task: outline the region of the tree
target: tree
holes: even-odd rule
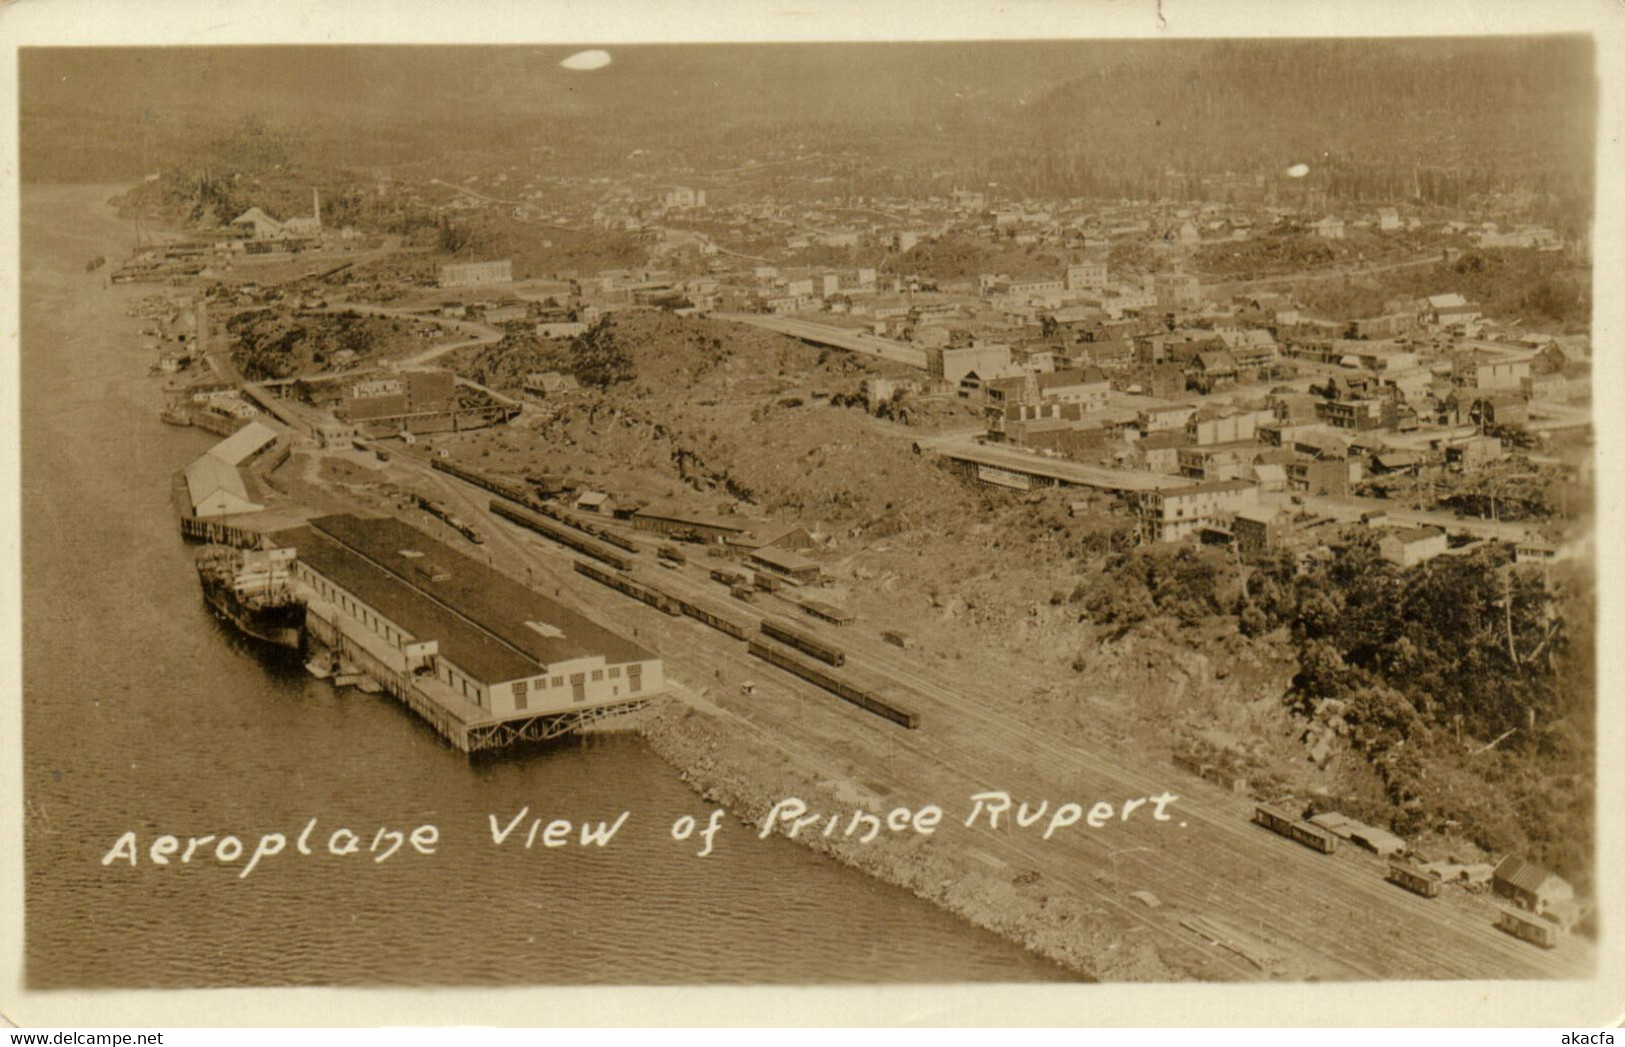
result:
[[[636,376],[636,368],[631,356],[617,341],[608,317],[602,319],[571,343],[571,371],[581,383],[603,390],[617,384],[633,381]]]

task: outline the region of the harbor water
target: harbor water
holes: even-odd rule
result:
[[[779,838],[766,839],[726,817],[708,857],[698,836],[673,840],[673,821],[691,815],[703,829],[712,810],[633,734],[599,735],[528,753],[470,761],[389,698],[316,681],[294,661],[274,663],[210,616],[169,502],[171,477],[215,438],[159,422],[159,380],[145,376],[152,357],[126,307],[159,287],[106,285],[106,273],[134,246],[135,232],[105,205],[114,188],[25,187],[22,200],[22,468],[25,854],[25,976],[30,988],[339,985],[499,985],[1055,981],[1065,972],[910,895]],[[148,847],[160,835],[215,838],[186,862],[154,863]],[[567,847],[523,846],[535,819],[573,823]],[[612,823],[627,816],[607,846],[580,845],[579,823]],[[253,850],[269,835],[287,842],[243,876]],[[245,853],[229,865],[215,858],[223,836],[239,837]],[[421,826],[434,826],[432,846],[391,845]],[[517,827],[501,846],[493,841],[492,824]],[[86,273],[85,261],[102,253],[110,266]],[[139,846],[113,852],[126,832]]]

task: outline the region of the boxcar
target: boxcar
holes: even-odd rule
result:
[[[760,628],[762,633],[778,641],[829,664],[838,667],[844,665],[845,659],[844,651],[809,634],[775,621],[763,621]]]
[[[913,711],[895,705],[873,693],[825,672],[822,668],[803,661],[791,652],[753,637],[746,645],[749,653],[809,681],[868,712],[878,715],[908,729],[917,729],[920,717]]]
[[[1502,909],[1495,923],[1495,927],[1513,936],[1548,949],[1555,947],[1557,939],[1557,928],[1547,921],[1528,914],[1509,909]]]
[[[1257,805],[1253,819],[1255,823],[1322,853],[1330,854],[1335,852],[1337,840],[1335,836],[1288,813],[1266,805]]]
[[[1440,892],[1440,882],[1438,878],[1427,873],[1399,863],[1390,863],[1387,881],[1426,898],[1436,898]]]

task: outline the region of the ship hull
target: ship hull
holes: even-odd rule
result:
[[[216,615],[244,635],[269,645],[297,651],[302,643],[304,608],[298,604],[259,608],[246,606],[226,587],[205,578],[203,586],[205,601]]]

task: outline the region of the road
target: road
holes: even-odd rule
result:
[[[455,350],[481,344],[495,344],[505,335],[501,329],[477,322],[440,317],[426,317],[422,312],[409,309],[356,303],[344,303],[326,306],[322,311],[332,313],[351,312],[395,319],[407,319],[418,322],[431,322],[469,335],[464,340],[434,345],[402,358],[397,362],[403,366],[415,366],[429,362]]]
[[[1037,875],[1033,883],[1046,894],[1071,897],[1120,926],[1137,929],[1167,961],[1199,979],[1505,978],[1575,975],[1594,963],[1590,945],[1567,937],[1549,953],[1493,930],[1494,905],[1452,886],[1439,899],[1421,899],[1384,882],[1382,862],[1346,844],[1335,856],[1318,854],[1251,824],[1249,802],[1175,770],[1155,756],[1117,752],[1109,742],[1069,742],[1007,713],[1008,704],[965,692],[916,654],[897,651],[878,640],[877,626],[817,627],[785,600],[768,596],[754,609],[725,598],[699,562],[674,571],[639,567],[644,577],[686,597],[700,596],[753,624],[764,610],[788,618],[847,649],[847,675],[920,711],[921,730],[905,732],[745,655],[741,644],[690,619],[672,619],[571,573],[571,553],[489,514],[487,493],[441,474],[423,471],[466,519],[484,519],[488,554],[511,555],[526,574],[660,650],[673,677],[687,681],[708,708],[820,780],[853,774],[887,789],[900,804],[935,799],[950,811],[937,839],[988,868]],[[1169,823],[1138,815],[1091,830],[1079,825],[1044,841],[1037,829],[965,827],[963,797],[982,789],[1004,789],[1018,800],[1083,805],[1177,792]],[[1146,889],[1161,905],[1149,909],[1129,896]],[[743,680],[757,681],[757,693],[746,700],[735,692]]]
[[[1466,533],[1482,539],[1494,539],[1514,543],[1528,540],[1535,532],[1535,528],[1524,523],[1455,516],[1451,513],[1407,509],[1385,499],[1351,496],[1337,498],[1279,493],[1261,494],[1261,504],[1289,510],[1300,508],[1319,515],[1345,521],[1357,520],[1366,512],[1381,512],[1386,514],[1388,524],[1404,524],[1412,526],[1434,526],[1451,533]]]
[[[925,370],[927,366],[926,353],[922,350],[906,344],[864,333],[820,323],[761,314],[713,313],[713,318],[746,324],[792,336],[811,343],[837,348]]]
[[[1069,484],[1116,492],[1136,492],[1189,486],[1197,482],[1185,477],[1145,471],[1119,469],[1042,456],[1028,451],[992,444],[978,444],[971,440],[936,440],[932,446],[933,452],[940,456],[1011,471],[1042,476]]]

